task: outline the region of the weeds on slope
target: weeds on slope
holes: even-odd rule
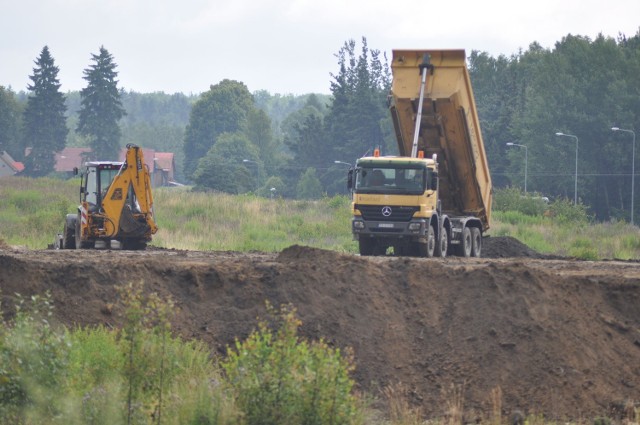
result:
[[[238,342],[220,367],[206,346],[199,341],[186,341],[171,335],[169,326],[174,304],[153,294],[145,295],[141,283],[123,285],[119,290],[124,317],[123,329],[110,329],[103,327],[68,329],[55,327],[49,321],[52,307],[49,295],[19,301],[14,319],[0,323],[0,423],[23,424],[128,424],[234,424],[238,425],[269,424],[362,424],[361,412],[349,374],[353,368],[352,358],[320,342],[309,343],[300,340],[297,334],[299,324],[293,309],[271,310],[277,327],[274,331],[263,321],[245,342]]]

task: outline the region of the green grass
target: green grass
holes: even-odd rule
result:
[[[251,195],[231,195],[220,193],[193,192],[188,188],[159,188],[154,190],[154,208],[159,229],[152,244],[156,246],[176,249],[254,251],[276,252],[294,244],[299,244],[344,252],[357,252],[357,245],[352,239],[350,227],[350,200],[344,196],[305,201],[263,198]],[[512,236],[539,252],[588,259],[640,259],[640,237],[639,228],[623,222],[591,222],[583,206],[575,207],[569,202],[559,201],[545,207],[520,196],[515,190],[497,191],[491,226],[487,234],[494,236]],[[56,234],[62,231],[65,215],[76,211],[78,200],[78,180],[65,181],[53,179],[3,178],[0,181],[0,238],[8,244],[41,249],[52,243]]]
[[[513,211],[493,211],[493,222],[488,234],[494,236],[510,236],[519,240],[531,248],[542,253],[573,257],[586,260],[611,259],[633,260],[640,259],[640,229],[625,222],[568,222],[544,216],[527,216],[521,213]]]

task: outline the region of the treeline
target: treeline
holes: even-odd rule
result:
[[[336,72],[330,75],[330,95],[273,95],[265,91],[250,93],[242,82],[231,80],[218,82],[199,95],[153,93],[145,94],[117,91],[124,114],[119,120],[120,145],[132,142],[148,147],[175,153],[179,181],[193,184],[198,189],[236,193],[255,192],[264,196],[315,198],[325,194],[346,193],[345,176],[348,165],[377,146],[390,155],[397,152],[386,101],[391,81],[390,68],[385,55],[369,47],[364,37],[359,44],[349,39],[337,52]],[[631,208],[632,133],[639,123],[640,102],[640,33],[631,38],[621,35],[616,39],[600,36],[593,40],[586,37],[568,35],[548,50],[535,43],[514,55],[493,57],[484,52],[471,51],[468,61],[493,181],[496,187],[518,186],[528,190],[552,198],[578,198],[599,219],[628,219]],[[7,150],[18,160],[23,159],[24,147],[31,145],[22,115],[34,93],[15,93],[0,86],[0,150]],[[71,92],[65,95],[65,113],[68,131],[66,146],[90,145],[92,136],[79,132],[83,93]],[[611,131],[612,126],[628,131]],[[576,151],[578,168],[576,189]]]
[[[564,197],[573,201],[576,194],[576,151],[577,155],[577,199],[589,207],[592,214],[601,219],[615,218],[629,220],[631,205],[633,142],[635,135],[629,132],[612,131],[612,126],[635,132],[640,123],[640,32],[631,38],[621,35],[616,39],[600,36],[593,40],[586,37],[569,35],[558,41],[553,49],[544,49],[535,42],[526,50],[510,57],[502,56],[495,58],[480,52],[472,52],[468,60],[494,185],[500,187],[514,185],[524,188],[526,167],[527,189],[552,198]],[[506,146],[507,142],[523,146]]]

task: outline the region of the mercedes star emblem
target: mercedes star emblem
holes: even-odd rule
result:
[[[387,217],[391,216],[392,212],[392,208],[389,206],[384,206],[381,211],[383,216],[386,217]]]

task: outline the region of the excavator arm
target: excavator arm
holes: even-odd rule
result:
[[[156,234],[157,228],[153,215],[153,201],[149,171],[144,161],[142,149],[130,143],[127,147],[126,158],[118,173],[111,183],[102,201],[103,210],[106,218],[104,225],[106,234],[119,238],[141,238],[150,239],[152,234]]]

